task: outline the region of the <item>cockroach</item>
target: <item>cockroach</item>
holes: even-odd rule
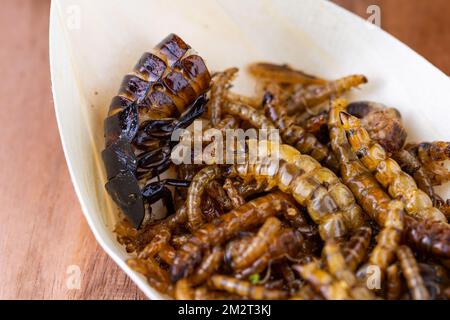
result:
[[[361,161],[374,176],[381,185],[387,189],[390,195],[394,198],[398,198],[404,203],[405,209],[410,215],[418,216],[422,218],[432,219],[442,221],[446,221],[445,217],[438,209],[433,207],[432,202],[426,193],[418,188],[413,178],[405,172],[401,170],[400,166],[391,157],[390,159],[382,146],[371,139],[367,131],[361,125],[361,121],[357,118],[345,112],[340,112],[339,117],[342,125],[348,136],[348,140],[353,150]]]
[[[236,294],[243,298],[256,299],[273,300],[284,299],[288,297],[288,293],[285,291],[269,289],[265,288],[264,286],[251,284],[249,281],[239,280],[235,278],[223,275],[213,275],[208,282],[211,287],[218,290],[223,290],[233,294]]]
[[[148,179],[158,175],[168,168],[169,164],[170,135],[174,130],[188,126],[192,121],[203,113],[205,103],[204,94],[209,89],[210,77],[208,70],[200,56],[189,53],[190,46],[175,34],[171,34],[156,46],[154,53],[144,53],[131,74],[125,76],[118,94],[112,100],[107,117],[104,123],[106,147],[102,153],[107,175],[106,189],[112,198],[135,227],[139,227],[144,219],[146,203],[150,205],[163,197],[166,205],[171,203],[171,195],[166,186],[171,185],[181,186],[181,182],[166,180],[148,185],[142,191],[137,180]],[[150,150],[145,146],[147,142],[152,142]],[[142,153],[136,154],[138,149],[143,149]]]
[[[417,262],[411,250],[408,246],[402,245],[397,250],[397,255],[402,271],[403,275],[405,278],[411,295],[414,300],[429,300],[429,294],[425,286],[421,275],[420,274]]]
[[[377,244],[370,255],[369,263],[378,266],[382,271],[386,269],[395,257],[395,252],[399,244],[404,226],[404,215],[403,204],[397,200],[393,200],[384,192],[382,188],[366,167],[363,165],[351,148],[341,121],[340,116],[347,106],[347,102],[343,99],[337,99],[332,101],[332,106],[329,115],[329,128],[332,148],[334,152],[339,160],[341,167],[341,176],[345,184],[350,188],[357,200],[364,210],[382,229],[377,236]]]

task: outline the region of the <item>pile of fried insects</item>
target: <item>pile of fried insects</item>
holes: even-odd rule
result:
[[[152,53],[144,53],[131,73],[125,76],[118,94],[113,99],[104,125],[106,146],[102,154],[108,179],[106,189],[124,215],[115,230],[118,240],[133,257],[127,261],[129,266],[146,277],[150,286],[167,295],[180,299],[450,299],[450,229],[448,223],[450,203],[435,193],[434,187],[448,181],[450,176],[443,162],[450,157],[450,142],[405,143],[407,136],[399,111],[376,102],[361,101],[349,103],[341,96],[368,81],[364,75],[352,75],[334,80],[326,80],[283,65],[256,63],[247,67],[257,84],[254,96],[244,96],[232,91],[232,82],[239,71],[235,68],[210,74],[202,58],[178,36],[171,34],[155,47]],[[175,129],[186,128],[197,119],[202,119],[209,127],[224,131],[238,128],[279,129],[279,160],[263,159],[255,163],[223,164],[172,164],[170,155],[176,143],[170,138]],[[150,207],[160,199],[167,210],[166,218],[157,217]],[[176,172],[174,179],[162,179],[160,175],[170,169]]]

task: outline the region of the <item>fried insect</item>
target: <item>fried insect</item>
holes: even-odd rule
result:
[[[213,126],[217,125],[221,121],[222,105],[224,104],[227,90],[230,85],[230,83],[237,73],[239,69],[235,68],[230,68],[222,72],[216,73],[213,77],[213,83],[211,87],[210,99],[207,105],[210,121]]]
[[[223,250],[219,247],[215,247],[208,256],[207,255],[201,264],[192,277],[188,278],[184,278],[177,281],[175,287],[174,294],[175,292],[175,298],[179,300],[184,300],[201,299],[207,294],[201,288],[200,290],[192,288],[206,281],[218,268],[223,258]]]
[[[160,228],[158,232],[149,243],[145,246],[143,250],[139,252],[138,257],[140,259],[145,259],[151,257],[152,257],[164,248],[169,242],[171,237],[171,234],[170,229],[164,226]]]
[[[301,127],[295,124],[293,119],[287,114],[287,110],[282,105],[282,101],[280,101],[280,88],[273,85],[269,87],[264,96],[263,103],[265,114],[276,126],[280,131],[281,137],[284,142],[295,147],[297,149],[302,153],[312,156],[313,158],[337,172],[338,167],[337,162],[334,156],[327,146],[320,143],[314,135],[307,132]]]
[[[240,236],[233,240],[232,240],[226,245],[225,250],[224,260],[227,265],[232,268],[233,261],[235,261],[242,253],[248,246],[249,244],[252,240],[253,233],[244,233],[246,234]]]
[[[186,207],[188,219],[189,226],[192,230],[196,230],[203,222],[203,217],[201,208],[200,203],[201,205],[202,195],[207,185],[212,181],[221,177],[222,175],[222,171],[220,167],[216,166],[208,166],[199,171],[195,176],[192,181],[189,187],[186,202]]]
[[[224,251],[218,246],[213,248],[210,254],[206,255],[204,259],[192,276],[188,279],[192,285],[197,285],[202,283],[206,281],[210,276],[216,272],[224,258]]]
[[[215,275],[210,278],[208,283],[211,287],[218,290],[222,290],[226,291],[230,293],[236,294],[242,297],[252,299],[269,300],[273,300],[284,299],[288,297],[288,293],[284,291],[267,289],[263,286],[259,285],[254,285],[247,281],[235,279],[235,278],[223,275]]]
[[[241,207],[221,216],[210,223],[205,224],[200,228],[194,231],[189,241],[178,250],[173,264],[170,270],[172,280],[176,281],[191,274],[195,266],[200,262],[205,251],[223,243],[233,237],[239,232],[261,224],[269,217],[283,212],[287,210],[297,210],[291,199],[287,195],[277,192],[256,199],[247,203]]]
[[[234,269],[241,269],[246,267],[253,263],[258,257],[262,255],[269,245],[273,240],[279,231],[281,227],[281,221],[274,217],[269,217],[252,240],[244,251],[238,256],[234,259],[232,264]]]
[[[416,156],[410,151],[403,148],[407,134],[402,122],[401,115],[397,109],[393,108],[389,108],[379,103],[367,101],[349,103],[347,107],[347,112],[361,119],[361,124],[367,131],[372,139],[381,145],[386,151],[400,166],[404,171],[413,177],[416,182],[418,187],[426,193],[432,200],[436,206],[439,196],[434,192],[432,183],[427,172]]]
[[[400,299],[403,290],[402,285],[402,281],[401,272],[398,264],[396,263],[389,266],[386,271],[387,284],[386,287],[386,298],[389,300],[396,300]]]
[[[266,130],[276,129],[272,122],[266,118],[264,114],[258,110],[248,105],[242,103],[228,102],[223,105],[223,112],[232,115],[241,119],[247,121],[254,127],[260,129],[268,129]]]
[[[348,242],[345,243],[343,249],[343,254],[345,258],[345,262],[351,271],[355,271],[360,264],[364,259],[366,257],[372,234],[372,229],[367,226],[363,226],[356,230],[352,235]]]
[[[390,195],[394,198],[398,198],[404,203],[406,212],[411,215],[441,221],[446,221],[445,216],[437,209],[432,206],[432,202],[426,193],[418,188],[413,178],[403,171],[400,167],[393,159],[388,157],[383,147],[372,140],[367,132],[361,125],[361,120],[342,111],[339,115],[342,125],[346,132],[352,149],[358,156],[370,172],[373,173],[378,182],[387,189]]]
[[[280,232],[269,246],[266,252],[253,262],[253,264],[246,268],[241,270],[237,270],[236,277],[244,279],[252,275],[261,273],[273,263],[280,260],[287,259],[294,259],[291,257],[296,257],[301,252],[310,253],[315,251],[310,239],[297,230],[294,230],[290,228],[286,228]],[[244,250],[252,239],[250,237],[239,243],[243,246],[236,251],[235,256]]]
[[[297,114],[314,107],[330,99],[331,98],[340,96],[351,89],[363,84],[367,83],[367,78],[363,75],[351,75],[333,81],[329,81],[324,84],[309,86],[300,90],[297,94],[293,94],[291,100],[287,104],[287,115],[291,116],[292,115]]]
[[[168,230],[172,233],[173,231],[187,222],[187,212],[186,207],[187,206],[183,205],[173,214],[155,223],[149,223],[145,225],[139,230],[135,240],[135,247],[138,252],[142,251],[145,246],[152,241],[153,238],[158,235],[161,231]],[[175,238],[180,236],[171,237],[171,245],[177,246],[174,243]]]
[[[335,240],[331,239],[326,242],[323,251],[325,255],[325,258],[328,269],[333,276],[338,280],[343,281],[349,288],[350,293],[353,298],[360,300],[365,300],[374,299],[374,295],[363,285],[359,281],[354,274],[349,268],[346,263],[343,255],[339,246]]]
[[[380,103],[369,101],[359,101],[348,104],[347,109],[348,113],[361,119],[361,124],[368,132],[371,138],[379,143],[386,151],[390,155],[402,149],[404,145],[407,135],[406,131],[402,123],[401,114],[397,109],[388,107]]]
[[[201,57],[189,53],[190,46],[177,36],[172,33],[156,46],[154,53],[144,53],[131,74],[125,76],[118,93],[112,100],[104,126],[106,146],[102,153],[108,180],[105,186],[111,197],[136,228],[140,226],[146,213],[145,207],[150,209],[150,205],[160,199],[165,200],[165,205],[172,204],[170,191],[166,187],[173,180],[147,185],[143,191],[140,187],[140,180],[144,182],[160,174],[170,166],[170,135],[174,130],[188,126],[192,121],[203,113],[205,101],[203,95],[209,89],[210,75]],[[170,214],[173,206],[167,209]]]
[[[145,259],[132,258],[127,260],[128,266],[134,270],[144,275],[151,286],[155,287],[160,292],[168,294],[172,297],[173,291],[173,287],[169,279],[167,271],[161,268],[158,263],[151,258]]]
[[[342,184],[333,172],[322,166],[315,160],[309,156],[303,155],[291,146],[268,143],[268,147],[274,151],[278,150],[279,158],[270,156],[254,163],[249,163],[248,159],[244,164],[237,164],[233,166],[230,175],[235,175],[246,179],[253,178],[267,183],[267,190],[277,187],[282,191],[292,195],[299,204],[306,207],[312,220],[319,225],[319,231],[322,238],[342,237],[349,230],[354,230],[363,224],[363,219],[361,209],[356,203],[352,194],[348,188]]]
[[[342,281],[334,279],[329,273],[319,267],[317,262],[312,262],[305,265],[294,265],[293,267],[300,275],[304,279],[316,290],[322,294],[326,299],[331,300],[347,300],[352,298],[348,290],[348,286]]]
[[[417,144],[410,144],[404,148],[413,153],[419,160],[424,167],[428,174],[433,185],[440,185],[450,180],[450,172],[441,162],[450,159],[450,142],[438,141],[433,142],[425,142]]]
[[[370,254],[369,263],[378,266],[382,271],[386,269],[395,257],[395,252],[399,244],[404,226],[403,216],[404,218],[403,204],[399,201],[391,199],[385,192],[365,166],[361,162],[352,150],[341,122],[340,115],[347,105],[346,101],[342,99],[337,99],[332,102],[332,106],[329,115],[329,128],[332,148],[340,162],[341,168],[341,175],[344,182],[354,194],[357,200],[364,210],[382,229],[377,236],[377,245]]]
[[[346,108],[347,112],[361,119],[361,124],[368,132],[371,138],[382,146],[386,151],[400,166],[404,171],[413,177],[416,182],[418,187],[426,193],[433,200],[433,205],[438,207],[442,211],[448,208],[433,189],[433,185],[429,176],[430,175],[417,158],[411,151],[403,148],[407,134],[403,126],[401,116],[397,109],[393,108],[389,108],[377,102],[365,101],[351,102]],[[322,112],[307,119],[303,124],[308,132],[316,135],[320,135],[320,131],[324,131],[323,124],[328,118],[328,112]]]
[[[432,199],[433,205],[436,205],[440,198],[435,192],[431,181],[428,174],[420,162],[412,153],[405,149],[402,149],[392,154],[393,159],[400,165],[401,169],[414,178],[416,182],[418,187],[423,191]]]
[[[415,248],[427,254],[430,254],[445,259],[450,259],[450,228],[448,224],[437,221],[426,219],[421,221],[412,217],[405,217],[405,241]]]
[[[240,195],[245,199],[252,197],[256,195],[264,192],[267,188],[267,184],[265,181],[253,179],[243,179],[238,178],[240,179],[235,179],[239,182],[235,185]]]
[[[401,245],[397,250],[397,255],[403,274],[405,278],[411,295],[414,300],[429,300],[429,294],[425,286],[422,278],[420,274],[417,262],[410,248],[407,246]]]
[[[243,198],[239,192],[239,191],[234,185],[231,179],[227,178],[224,183],[223,187],[227,194],[231,202],[234,209],[236,209],[243,205],[245,203],[245,199]]]
[[[227,212],[233,208],[232,202],[227,193],[224,189],[221,183],[217,180],[213,180],[207,184],[205,190],[209,197],[215,201],[218,205],[221,212]]]
[[[257,63],[253,63],[248,66],[248,70],[251,75],[258,79],[285,84],[301,84],[305,85],[310,84],[325,84],[326,80],[317,77],[306,73],[302,71],[293,69],[289,65],[285,64],[279,65],[270,63],[261,62]]]

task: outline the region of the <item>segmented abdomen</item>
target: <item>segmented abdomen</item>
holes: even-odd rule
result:
[[[432,219],[446,222],[445,216],[436,208],[434,208],[431,200],[427,194],[418,188],[413,178],[403,171],[395,161],[387,156],[386,152],[382,146],[371,139],[368,133],[361,125],[361,121],[357,118],[345,112],[340,112],[339,116],[344,128],[347,132],[348,140],[353,150],[358,156],[370,172],[372,172],[379,183],[388,190],[389,194],[394,198],[398,198],[405,204],[405,209],[409,214],[423,218]]]
[[[383,228],[377,236],[377,245],[372,252],[369,261],[371,263],[377,265],[384,270],[394,258],[396,249],[399,243],[403,228],[403,204],[399,201],[393,200],[384,192],[382,188],[368,170],[361,162],[352,150],[340,121],[340,115],[348,103],[342,99],[334,100],[329,115],[329,128],[332,148],[340,162],[342,179],[351,190],[355,196],[358,202],[369,216],[379,224]]]
[[[268,157],[255,163],[235,164],[233,173],[243,178],[253,178],[267,182],[269,188],[277,186],[281,191],[291,194],[299,204],[306,206],[310,216],[319,226],[319,231],[322,238],[339,237],[345,235],[348,229],[354,230],[363,224],[362,210],[356,203],[351,191],[344,185],[340,181],[333,172],[322,166],[315,160],[309,156],[303,155],[295,149],[287,145],[279,145],[280,159],[276,157]]]
[[[118,93],[112,100],[105,123],[114,122],[117,117],[121,116],[120,113],[127,112],[135,104],[139,117],[139,124],[146,120],[172,117],[176,117],[199,96],[206,92],[209,87],[211,77],[203,59],[199,56],[191,53],[191,47],[175,34],[171,34],[157,45],[153,53],[146,52],[142,56],[131,73],[124,77]],[[104,127],[107,138],[107,145],[118,140],[112,134],[120,135],[120,128],[111,133],[111,125],[108,130]]]

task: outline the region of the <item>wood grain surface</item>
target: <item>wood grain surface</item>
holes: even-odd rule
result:
[[[70,180],[59,138],[52,103],[48,56],[48,24],[49,0],[2,0],[2,8],[0,12],[0,62],[2,109],[0,116],[0,135],[2,139],[0,158],[0,253],[0,299],[144,299],[145,297],[129,279],[98,246],[84,219]],[[445,72],[450,74],[450,25],[447,20],[450,9],[450,0],[335,0],[341,5],[364,17],[369,16],[366,12],[368,4],[380,5],[382,27],[412,47]],[[74,273],[79,267],[81,280],[79,289],[71,287]]]

